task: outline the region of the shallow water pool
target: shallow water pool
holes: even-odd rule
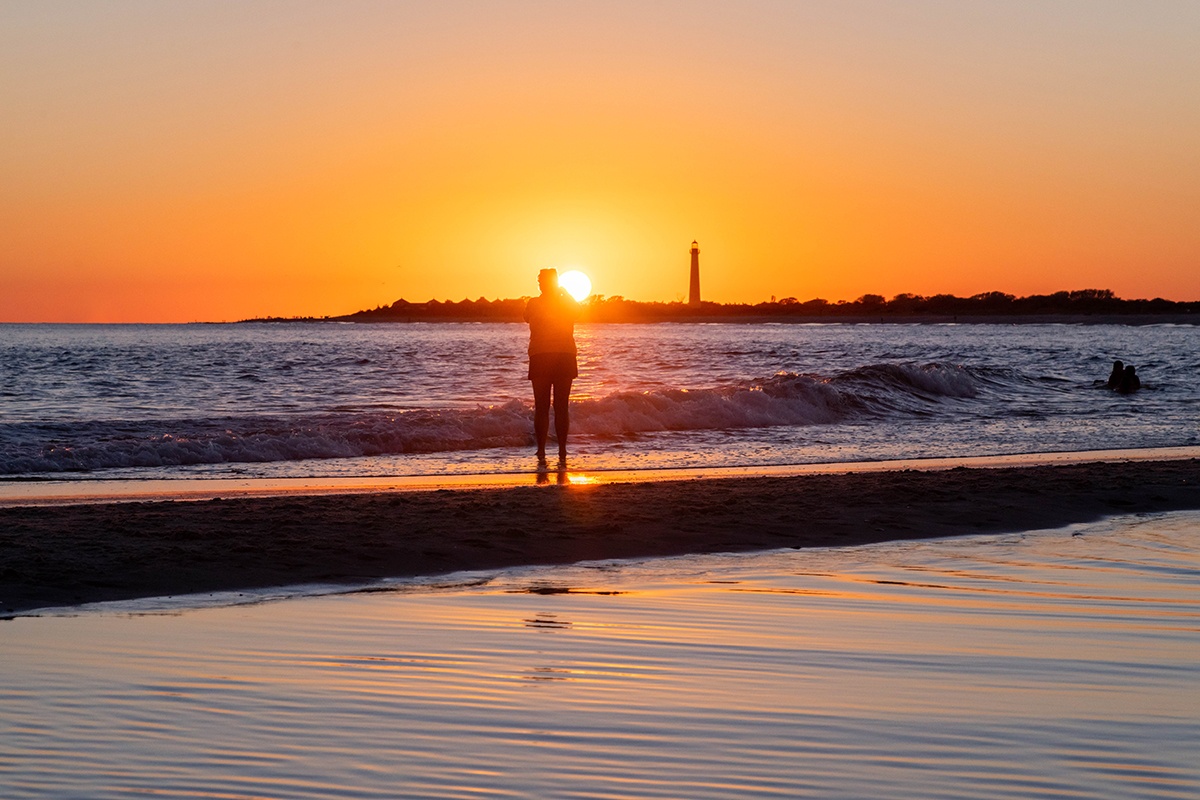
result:
[[[230,598],[195,598],[190,607],[149,600],[8,621],[0,629],[0,782],[5,797],[412,798],[1079,797],[1195,797],[1200,790],[1200,513],[1121,518],[1061,530],[850,548],[594,564],[451,576],[448,580],[386,583],[365,592],[223,606]]]

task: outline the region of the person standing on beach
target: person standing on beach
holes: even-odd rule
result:
[[[539,272],[538,281],[541,294],[528,302],[524,317],[530,328],[528,379],[532,382],[535,403],[534,422],[538,461],[544,464],[552,394],[560,464],[565,464],[569,419],[568,405],[571,385],[578,374],[573,326],[579,315],[580,305],[559,285],[557,270],[544,269]]]

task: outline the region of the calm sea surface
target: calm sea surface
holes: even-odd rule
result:
[[[1200,786],[1200,513],[1121,518],[1062,530],[837,549],[610,563],[453,576],[438,582],[395,582],[366,593],[228,606],[233,597],[140,602],[0,623],[0,790],[5,798],[586,798],[1196,798]]]
[[[582,325],[578,331],[581,371],[572,412],[573,469],[731,466],[1191,445],[1200,444],[1200,326],[959,325]],[[240,324],[228,325],[0,325],[0,478],[312,477],[506,472],[532,469],[531,397],[525,376],[527,327],[516,324]],[[1116,358],[1137,365],[1145,389],[1124,397],[1099,387]]]

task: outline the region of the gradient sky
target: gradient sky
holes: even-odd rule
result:
[[[535,295],[537,269],[577,267],[591,275],[597,292],[640,300],[675,300],[687,293],[689,242],[699,239],[705,298],[729,303],[781,297],[852,299],[864,293],[1044,293],[1062,289],[1111,288],[1123,297],[1200,298],[1200,3],[1147,1],[735,2],[76,2],[0,0],[0,321],[181,321],[346,313],[404,297],[413,300]]]

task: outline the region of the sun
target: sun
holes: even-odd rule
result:
[[[580,271],[576,270],[572,270],[564,273],[559,276],[559,285],[564,289],[578,302],[583,301],[591,292],[592,285],[590,280],[587,275]]]

